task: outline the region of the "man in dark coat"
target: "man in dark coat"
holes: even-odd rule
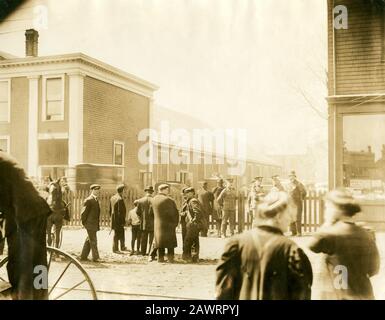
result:
[[[290,223],[291,217],[287,210],[288,199],[286,193],[278,192],[264,199],[257,209],[260,224],[255,228],[231,238],[226,246],[216,270],[216,298],[222,300],[297,300],[310,299],[311,295],[312,275],[312,268],[306,255],[293,241],[283,235]]]
[[[144,189],[145,193],[145,196],[137,200],[137,214],[141,221],[141,226],[140,224],[141,232],[141,255],[147,255],[147,247],[150,248],[153,242],[154,234],[154,215],[152,205],[152,197],[154,190],[152,186],[149,186]]]
[[[88,235],[85,241],[82,251],[80,259],[83,260],[87,260],[89,254],[92,250],[92,260],[97,263],[100,258],[97,246],[97,232],[101,228],[99,227],[100,211],[100,205],[98,199],[101,187],[97,183],[90,186],[91,191],[91,195],[84,201],[83,207],[81,213],[81,217],[82,223],[86,230]]]
[[[183,254],[182,258],[186,261],[191,262],[199,262],[199,233],[202,229],[203,225],[202,221],[203,219],[203,210],[201,204],[195,196],[195,191],[192,187],[184,188],[183,193],[185,196],[185,202],[183,206],[184,211],[184,215],[186,219],[186,233],[185,238],[183,244]]]
[[[111,228],[114,232],[113,243],[113,253],[119,253],[119,241],[120,243],[120,247],[121,251],[126,251],[125,240],[125,229],[124,229],[126,221],[126,208],[125,203],[123,197],[123,193],[125,189],[125,184],[121,184],[116,187],[117,193],[111,197],[110,202],[110,207],[109,211],[111,218]]]
[[[38,288],[34,286],[35,273],[35,267],[40,266],[47,267],[46,230],[46,226],[47,218],[51,212],[49,206],[34,187],[32,183],[26,176],[24,171],[13,158],[0,151],[0,211],[4,214],[6,222],[5,229],[5,235],[7,239],[8,249],[8,260],[7,268],[9,280],[12,287],[12,297],[17,300],[26,299],[48,299],[48,292],[47,288]]]
[[[303,184],[299,181],[297,179],[295,171],[291,171],[290,176],[289,174],[290,183],[288,188],[289,194],[292,200],[295,205],[297,210],[296,221],[292,222],[290,226],[291,233],[295,236],[297,235],[302,236],[302,219],[303,205],[303,201],[307,195],[306,190]]]
[[[208,189],[208,184],[207,182],[203,182],[202,187],[198,192],[198,199],[201,204],[203,212],[201,213],[203,214],[202,219],[202,225],[201,236],[203,237],[207,237],[208,230],[209,224],[209,217],[213,214],[214,202],[214,194],[210,191]]]
[[[216,222],[217,234],[218,237],[221,237],[221,226],[222,222],[223,210],[222,205],[218,203],[218,199],[220,195],[225,188],[223,179],[218,179],[217,184],[217,185],[213,190],[212,192],[214,196],[213,209],[213,218]]]
[[[155,246],[158,250],[158,262],[164,262],[165,249],[167,248],[168,259],[169,263],[174,261],[174,248],[177,247],[176,230],[179,220],[179,213],[175,202],[169,195],[170,189],[168,184],[161,184],[158,188],[158,194],[153,199],[152,203],[154,214],[154,230]]]

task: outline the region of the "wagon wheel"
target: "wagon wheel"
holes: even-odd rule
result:
[[[47,247],[48,286],[48,296],[49,300],[57,300],[61,299],[76,300],[97,300],[97,295],[93,283],[88,274],[79,261],[65,252],[59,249],[51,247]],[[8,277],[6,267],[8,260],[7,256],[0,261],[0,280],[7,281],[8,283]]]

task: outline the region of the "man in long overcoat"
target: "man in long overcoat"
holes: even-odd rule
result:
[[[110,202],[110,208],[109,210],[111,218],[111,228],[114,232],[113,243],[113,252],[118,254],[119,250],[119,242],[121,251],[126,251],[125,240],[125,229],[124,229],[126,221],[126,208],[125,203],[123,197],[123,193],[125,189],[125,184],[121,184],[116,187],[117,193],[111,197]]]
[[[12,287],[12,295],[13,299],[48,299],[48,293],[47,288],[39,288],[34,286],[35,272],[35,267],[40,266],[47,267],[46,230],[46,226],[47,218],[51,212],[49,206],[34,187],[32,183],[26,176],[24,171],[13,158],[0,151],[0,211],[4,214],[6,222],[5,231],[8,247],[8,260],[7,268],[9,280]]]
[[[158,262],[164,262],[165,249],[167,248],[168,262],[174,262],[174,248],[177,247],[176,230],[179,220],[179,213],[175,202],[169,195],[170,189],[168,184],[161,184],[158,188],[158,193],[153,199],[152,203],[154,214],[154,231],[155,245],[158,250]]]
[[[80,259],[83,260],[87,260],[89,254],[92,250],[92,259],[95,263],[100,259],[97,244],[97,233],[100,229],[99,223],[100,215],[100,207],[98,199],[99,194],[101,186],[97,184],[90,185],[91,194],[84,202],[83,207],[81,213],[81,217],[82,223],[85,228],[87,232],[87,237],[84,243]]]
[[[154,191],[153,186],[149,186],[144,189],[145,193],[145,196],[137,200],[137,214],[141,220],[141,252],[142,256],[147,254],[147,248],[150,248],[152,244],[154,236],[154,215],[152,205],[152,195]]]

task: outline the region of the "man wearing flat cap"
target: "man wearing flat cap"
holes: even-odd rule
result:
[[[311,296],[311,287],[313,279],[313,275],[310,262],[303,250],[283,234],[287,229],[292,219],[287,211],[288,198],[284,191],[267,195],[257,208],[257,213],[259,222],[257,227],[231,238],[226,245],[216,270],[216,298],[220,300],[309,300]]]
[[[154,234],[154,215],[152,205],[152,201],[154,190],[152,186],[147,186],[144,190],[145,196],[137,200],[137,214],[141,221],[140,230],[141,228],[141,255],[147,255],[147,248],[150,248],[153,242]]]
[[[176,229],[179,222],[179,213],[175,201],[169,196],[170,188],[168,184],[161,184],[158,188],[158,194],[153,198],[152,205],[154,213],[154,232],[155,246],[158,250],[158,262],[164,262],[165,249],[167,249],[168,261],[172,263],[174,260],[174,250],[177,246]]]
[[[90,187],[91,193],[89,197],[84,201],[82,210],[81,211],[81,217],[82,223],[85,228],[87,232],[87,237],[84,244],[81,255],[80,260],[87,260],[89,255],[90,251],[92,252],[92,259],[95,263],[100,259],[97,244],[97,233],[100,229],[99,223],[100,215],[100,206],[98,198],[100,193],[101,186],[97,184],[92,184]]]
[[[119,184],[116,189],[117,193],[110,198],[110,204],[109,211],[111,218],[111,228],[114,232],[113,241],[113,253],[119,253],[119,242],[120,244],[120,250],[123,251],[127,250],[125,244],[125,231],[124,227],[126,222],[126,208],[125,203],[123,198],[123,194],[125,189],[125,184]]]
[[[203,225],[202,221],[203,219],[203,210],[201,204],[195,196],[195,191],[193,187],[188,187],[183,189],[183,193],[185,198],[185,201],[182,206],[182,213],[185,218],[186,224],[186,234],[184,238],[183,247],[183,254],[182,258],[186,261],[191,262],[199,262],[199,233],[202,229]]]

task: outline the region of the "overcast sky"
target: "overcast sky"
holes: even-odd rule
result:
[[[33,26],[34,7],[40,4],[46,6],[48,11],[48,28],[40,30],[39,55],[48,55],[75,52],[82,52],[161,86],[155,97],[157,104],[203,119],[214,126],[224,128],[245,128],[248,132],[248,141],[257,149],[270,153],[303,153],[307,145],[327,138],[327,121],[314,112],[299,91],[304,92],[313,105],[326,114],[326,88],[323,79],[325,75],[327,41],[326,0],[127,0],[69,0],[65,1],[43,0],[30,0],[0,25],[0,50],[20,56],[24,56],[24,30]]]

